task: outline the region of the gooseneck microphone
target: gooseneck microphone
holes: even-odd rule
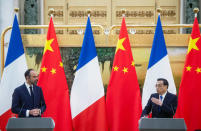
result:
[[[22,106],[20,109],[19,113],[18,114],[18,118],[20,116],[23,108],[25,104],[24,102]]]
[[[175,113],[172,105],[172,104],[170,105],[171,107],[172,112],[173,114],[173,118]]]
[[[41,100],[41,105],[40,110],[41,108],[40,116],[41,116],[43,112],[42,102]]]

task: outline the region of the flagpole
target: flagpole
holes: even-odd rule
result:
[[[52,8],[50,8],[48,12],[50,12],[47,14],[51,15],[49,16],[53,18],[55,13],[55,10]]]
[[[17,16],[19,12],[19,8],[15,8],[14,11],[16,14]]]
[[[161,14],[162,10],[160,7],[158,8],[156,9],[158,10],[156,10],[159,16]]]
[[[195,17],[197,17],[197,13],[199,12],[199,7],[198,9],[197,7],[193,9],[194,14],[195,12]]]
[[[121,12],[122,10],[122,17],[125,18],[126,9],[122,9]]]
[[[91,11],[92,10],[88,9],[87,10],[88,17],[90,17],[91,13]]]

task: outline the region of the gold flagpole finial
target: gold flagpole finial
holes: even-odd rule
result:
[[[52,17],[54,17],[55,12],[54,8],[50,8],[48,11],[48,15]]]
[[[14,12],[17,13],[19,12],[19,8],[14,8]]]
[[[195,12],[195,17],[197,17],[197,13],[199,12],[199,7],[198,9],[197,7],[193,9],[194,14]]]
[[[156,10],[159,15],[162,11],[162,10],[160,7],[156,9]]]
[[[121,9],[122,15],[124,17],[125,17],[126,9]]]
[[[87,9],[87,13],[90,18],[91,13],[91,9]]]

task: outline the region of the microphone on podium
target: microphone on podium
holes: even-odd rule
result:
[[[171,103],[170,107],[171,105],[171,109],[173,114],[173,119],[174,117],[174,113],[175,115],[174,109]]]
[[[18,114],[18,118],[20,116],[23,108],[25,104],[24,102],[22,106],[20,109],[19,113]]]

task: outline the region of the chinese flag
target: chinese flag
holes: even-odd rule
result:
[[[138,121],[140,118],[142,110],[141,101],[140,90],[138,82],[136,73],[135,66],[132,54],[128,35],[125,22],[125,18],[123,18],[120,32],[115,55],[113,63],[112,71],[107,91],[106,101],[107,113],[109,128],[110,131],[137,131],[138,129]]]
[[[189,43],[188,50],[187,52],[185,65],[183,70],[183,74],[179,90],[178,101],[178,105],[176,113],[176,117],[179,118],[184,118],[186,124],[188,129],[188,131],[193,131],[197,129],[201,129],[201,102],[200,104],[201,98],[201,43],[199,27],[197,17],[195,17],[194,23]]]
[[[50,20],[47,36],[47,39],[45,44],[44,51],[39,78],[38,85],[42,88],[46,105],[47,107],[45,113],[44,111],[44,116],[53,118],[53,119],[55,123],[55,127],[54,131],[72,131],[72,121],[70,107],[69,92],[67,84],[66,78],[60,53],[54,27],[52,17]]]

